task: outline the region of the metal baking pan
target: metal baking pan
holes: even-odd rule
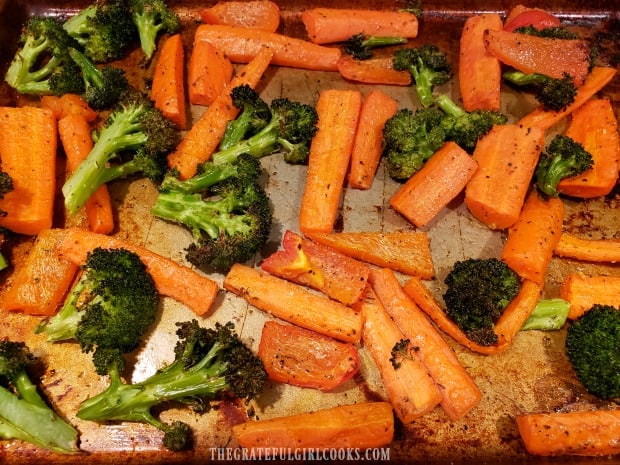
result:
[[[445,336],[484,394],[481,403],[462,420],[451,422],[439,407],[407,428],[397,424],[394,440],[389,447],[390,461],[417,463],[541,463],[541,459],[528,456],[521,443],[514,419],[519,413],[577,408],[595,402],[578,384],[563,354],[564,332],[533,332],[521,333],[507,352],[493,356],[476,355]],[[161,434],[149,426],[133,423],[97,424],[76,419],[77,404],[87,396],[100,392],[108,382],[94,374],[90,360],[74,343],[50,344],[32,332],[40,319],[16,313],[0,314],[0,335],[25,340],[42,359],[47,369],[41,373],[42,388],[57,410],[80,430],[83,455],[59,456],[19,442],[0,442],[0,463],[15,464],[48,463],[76,464],[97,463],[204,463],[217,459],[213,447],[235,447],[229,428],[245,418],[246,407],[226,402],[204,415],[173,407],[164,411],[161,418],[186,420],[195,432],[195,446],[191,452],[172,453],[161,448]],[[429,235],[437,277],[428,284],[438,298],[442,293],[443,279],[453,262],[468,257],[498,256],[505,238],[501,232],[491,231],[470,216],[459,197],[424,229]],[[183,229],[154,219],[149,212],[157,191],[148,181],[116,182],[112,190],[118,222],[116,234],[182,262],[191,235]],[[329,393],[270,383],[267,390],[253,405],[258,418],[267,418],[367,400],[383,399],[385,395],[376,367],[366,350],[360,346],[361,373],[335,391]],[[388,200],[397,187],[381,167],[370,191],[346,189],[337,228],[344,231],[390,231],[413,227],[388,207]],[[426,3],[418,37],[412,43],[434,42],[451,54],[454,65],[462,23],[470,15],[482,12],[508,13],[518,0],[472,1],[441,0]],[[523,1],[524,5],[545,7],[587,37],[595,37],[604,47],[611,65],[617,66],[617,45],[620,38],[620,13],[615,2],[600,0],[559,0],[543,5]],[[255,262],[277,249],[285,229],[298,230],[297,218],[306,167],[285,165],[272,156],[262,159],[266,170],[266,186],[273,202],[275,219],[270,241]],[[321,88],[356,88],[366,95],[374,86],[345,82],[337,73],[305,71],[271,66],[258,88],[267,101],[283,95],[314,104]],[[21,24],[33,14],[65,15],[74,12],[88,4],[83,0],[0,0],[0,73],[2,77],[16,49]],[[620,237],[620,196],[617,189],[605,198],[585,201],[566,200],[565,230],[594,237]],[[139,380],[173,358],[174,323],[196,316],[189,310],[171,299],[164,299],[159,322],[136,357],[131,379]],[[266,315],[235,296],[222,292],[202,324],[209,325],[217,321],[233,321],[244,339],[256,349]],[[555,296],[564,276],[575,270],[596,274],[620,275],[619,265],[595,265],[554,258],[548,272],[544,295]],[[306,37],[299,15],[306,7],[333,6],[333,2],[278,0],[282,13],[281,32],[299,37]],[[191,51],[193,33],[199,21],[198,11],[213,1],[169,0],[169,4],[181,14],[186,55]],[[153,72],[153,65],[143,66],[135,53],[121,62],[134,84],[141,87]],[[514,121],[533,108],[533,102],[506,91],[505,110]],[[32,245],[32,237],[11,238],[11,259],[16,267]],[[400,107],[413,106],[412,88],[394,86],[381,88],[398,100]],[[395,8],[392,1],[344,0],[337,6],[382,9]],[[618,77],[602,91],[620,112],[620,81]],[[3,82],[0,86],[0,105],[24,104]],[[444,88],[458,98],[458,85],[454,80]],[[584,459],[584,463],[611,463],[612,460]],[[57,227],[67,225],[67,219],[58,214]],[[193,107],[192,114],[196,119],[205,108]],[[577,459],[566,458],[551,462],[576,463]],[[223,276],[212,275],[220,283]],[[4,283],[10,271],[1,276]]]

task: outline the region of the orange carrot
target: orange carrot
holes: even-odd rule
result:
[[[525,414],[517,416],[516,421],[521,438],[526,449],[531,454],[542,456],[560,456],[565,455],[588,456],[609,456],[620,454],[620,443],[617,439],[620,435],[620,409],[600,409],[598,410]]]
[[[383,128],[387,120],[395,114],[398,108],[398,102],[394,99],[379,89],[373,89],[365,98],[361,108],[358,126],[355,137],[351,155],[351,166],[348,178],[349,186],[360,189],[370,189],[382,155]]]
[[[148,271],[153,278],[157,289],[160,294],[170,297],[184,304],[198,315],[205,315],[210,310],[220,288],[216,282],[201,274],[170,259],[153,252],[146,248],[117,237],[94,233],[83,229],[75,228],[67,228],[65,232],[60,248],[62,255],[74,263],[79,265],[85,262],[88,253],[98,247],[105,248],[124,248],[137,254],[145,264]]]
[[[364,60],[358,60],[348,56],[342,56],[337,63],[339,73],[343,78],[348,80],[366,84],[394,85],[401,86],[409,86],[411,83],[411,73],[408,71],[400,71],[393,68],[393,59],[390,57],[375,57]]]
[[[175,125],[178,130],[185,130],[187,127],[185,84],[184,76],[185,72],[184,51],[181,34],[174,34],[166,39],[160,49],[160,53],[154,71],[151,90],[151,98],[154,102],[156,108],[160,110],[166,118],[170,119]]]
[[[428,371],[436,384],[442,397],[441,405],[448,417],[453,421],[463,417],[480,402],[482,395],[478,387],[457,358],[454,352],[420,309],[408,296],[402,288],[393,271],[385,269],[373,270],[370,275],[370,283],[379,300],[405,336],[416,349],[416,354]]]
[[[191,51],[188,69],[188,91],[190,103],[198,105],[210,105],[220,93],[224,91],[231,81],[234,71],[232,63],[222,51],[209,42],[200,40],[195,40]]]
[[[318,232],[331,232],[336,219],[356,133],[362,101],[361,92],[354,90],[341,90],[329,89],[321,92],[316,107],[318,115],[317,131],[311,143],[305,187],[302,197],[299,215],[300,230],[304,233],[311,231]]]
[[[545,110],[540,106],[519,120],[518,125],[529,127],[536,126],[546,130],[552,127],[566,116],[570,114],[586,102],[610,82],[618,71],[614,67],[593,67],[582,86],[577,88],[577,92],[574,101],[563,110],[557,111]]]
[[[199,11],[200,17],[204,23],[254,28],[270,32],[276,32],[279,27],[280,21],[280,9],[276,2],[266,0],[252,0],[248,1],[221,1],[212,6]]]
[[[2,168],[12,179],[14,189],[6,194],[0,201],[0,209],[6,212],[6,216],[0,216],[0,226],[19,234],[36,235],[43,230],[51,228],[53,223],[56,177],[57,124],[52,110],[26,106],[24,107],[0,107],[0,157]]]
[[[360,449],[384,446],[392,442],[394,431],[394,424],[392,408],[388,402],[364,402],[356,404],[339,406],[287,416],[247,422],[233,426],[232,435],[242,448],[249,449],[254,454],[261,454],[279,450],[282,454],[291,453],[297,450],[327,450],[337,448],[353,448]]]
[[[509,230],[508,238],[502,250],[501,259],[523,279],[528,279],[542,285],[544,281],[547,268],[553,256],[553,252],[561,237],[564,214],[564,203],[559,197],[542,198],[535,189],[531,191],[526,200],[518,220]]]
[[[74,94],[65,94],[60,97],[51,95],[46,95],[41,97],[41,107],[50,109],[58,120],[71,114],[77,114],[81,115],[89,122],[93,122],[98,116],[97,112],[91,108],[88,104],[80,95]]]
[[[584,261],[614,263],[620,262],[620,240],[616,239],[591,239],[579,237],[568,233],[563,233],[554,251],[555,255]]]
[[[483,13],[471,16],[466,20],[460,38],[458,76],[463,108],[468,111],[477,110],[489,110],[500,111],[501,64],[498,59],[487,51],[483,39],[484,30],[501,30],[503,26],[501,18],[498,13]]]
[[[614,110],[609,99],[594,99],[585,103],[571,114],[571,119],[565,134],[581,144],[593,157],[593,166],[578,176],[562,179],[558,185],[558,191],[563,194],[583,198],[589,198],[607,195],[612,191],[616,184],[620,167],[620,139],[618,133],[618,126]]]
[[[228,89],[219,94],[201,117],[186,134],[175,150],[168,157],[169,168],[178,170],[180,179],[188,179],[196,174],[198,165],[207,162],[217,148],[222,137],[225,132],[228,121],[232,120],[239,114],[239,109],[233,105],[230,94],[230,90],[245,83],[255,89],[271,61],[272,53],[268,48],[262,48],[255,58],[242,69],[232,80]]]
[[[361,315],[349,307],[319,294],[313,292],[303,286],[296,284],[242,264],[235,264],[227,274],[223,283],[224,288],[242,297],[256,307],[286,321],[345,342],[358,342],[360,338],[362,325]]]
[[[402,11],[373,10],[368,9],[312,8],[303,11],[301,18],[311,41],[318,44],[322,44],[346,41],[352,36],[358,34],[363,34],[375,36],[415,38],[418,34],[419,25],[417,17],[410,12]]]
[[[87,157],[93,146],[90,124],[81,114],[71,114],[62,118],[58,122],[58,132],[67,160],[67,167],[70,172],[74,172],[82,161]],[[97,233],[108,234],[112,232],[115,226],[112,203],[107,185],[104,184],[89,198],[85,205],[85,211],[90,230]]]
[[[474,217],[493,229],[503,229],[511,226],[517,221],[544,143],[545,131],[536,127],[531,128],[520,125],[505,124],[507,125],[497,125],[488,133],[479,140],[472,156],[478,164],[478,168],[468,183],[465,190],[465,203]]]
[[[410,275],[419,277],[423,279],[431,279],[434,275],[434,267],[430,250],[430,243],[427,233],[422,231],[397,231],[388,233],[374,232],[310,233],[306,235],[313,240],[332,247],[349,256],[378,266],[385,267]]]
[[[64,237],[64,229],[44,229],[37,235],[32,248],[26,259],[18,264],[10,279],[8,287],[3,294],[0,300],[0,308],[7,311],[18,311],[33,315],[51,316],[59,309],[72,283],[78,269],[78,266],[59,254],[61,243]]]
[[[577,86],[582,85],[590,69],[590,51],[587,42],[581,39],[556,39],[500,30],[486,30],[483,34],[483,40],[488,52],[497,58],[503,63],[527,74],[538,73],[554,78],[561,79],[566,74],[570,75]]]
[[[234,63],[246,63],[254,58],[261,48],[266,47],[272,51],[274,65],[303,69],[323,71],[338,71],[338,61],[341,56],[340,48],[323,46],[304,40],[277,33],[272,33],[251,28],[201,24],[196,31],[196,40],[204,40],[210,42],[224,53]]]
[[[406,425],[411,423],[421,416],[431,411],[438,405],[442,398],[437,386],[418,356],[413,341],[407,344],[403,356],[392,362],[396,345],[406,341],[406,337],[384,308],[371,288],[365,300],[359,302],[356,306],[363,315],[364,323],[362,334],[362,341],[364,346],[370,353],[378,368],[389,400],[398,418]]]
[[[498,349],[503,350],[511,344],[519,333],[523,325],[535,308],[540,299],[542,292],[542,285],[526,279],[522,281],[521,288],[518,294],[507,306],[495,325],[494,330],[498,337]]]
[[[615,306],[620,306],[620,277],[596,275],[594,276],[586,276],[580,273],[570,273],[564,280],[560,288],[559,296],[570,303],[568,318],[573,320],[578,318],[596,304]]]
[[[390,206],[417,227],[424,227],[451,201],[461,192],[476,170],[478,165],[474,159],[456,143],[449,141],[444,144],[424,165],[421,169],[405,182],[390,199]]]
[[[506,18],[504,30],[512,32],[516,29],[526,26],[533,26],[539,29],[560,26],[561,22],[557,17],[545,10],[538,8],[527,7],[523,5],[516,5],[511,9]]]

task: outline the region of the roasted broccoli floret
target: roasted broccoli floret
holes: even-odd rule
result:
[[[47,321],[43,321],[35,330],[39,333],[45,333],[48,341],[61,341],[75,339],[85,353],[93,351],[93,361],[97,373],[103,375],[115,370],[122,371],[124,367],[124,354],[130,353],[139,347],[143,335],[155,320],[158,311],[159,297],[153,279],[138,255],[125,249],[109,249],[97,248],[88,254],[86,261],[82,266],[82,274],[68,296],[59,312]]]
[[[164,432],[164,446],[174,450],[186,449],[191,443],[191,429],[185,424],[178,421],[170,425],[159,420],[150,410],[168,401],[177,401],[194,406],[198,410],[207,409],[212,401],[229,396],[250,401],[263,391],[267,376],[262,362],[236,335],[232,324],[216,324],[214,328],[202,328],[195,319],[187,322],[176,323],[179,340],[175,348],[175,360],[145,380],[134,384],[124,383],[117,373],[111,373],[109,387],[98,395],[86,400],[80,405],[77,415],[81,420],[102,421],[131,421],[148,423]]]
[[[271,111],[268,104],[261,98],[258,92],[248,85],[244,84],[233,88],[231,92],[231,98],[234,105],[240,110],[240,114],[234,119],[228,122],[225,132],[219,145],[218,150],[224,150],[255,134],[265,127],[271,119]]]
[[[560,181],[564,178],[576,176],[582,173],[593,166],[593,159],[591,154],[579,143],[567,136],[563,135],[557,135],[552,140],[545,151],[542,153],[535,171],[535,177],[538,188],[545,194],[551,196],[558,196],[559,194],[557,187]]]
[[[272,101],[270,105],[271,115],[268,124],[255,134],[240,141],[236,144],[213,154],[212,159],[215,165],[233,162],[239,155],[246,153],[258,158],[277,152],[282,152],[285,162],[293,164],[306,164],[309,153],[309,145],[317,129],[318,115],[314,106],[294,101],[287,98],[280,98]]]
[[[548,299],[541,299],[537,304],[532,312],[520,330],[540,330],[549,331],[558,330],[562,328],[566,322],[570,308],[570,303],[563,299],[559,298],[552,298]]]
[[[33,16],[26,24],[21,33],[19,41],[20,47],[12,59],[5,76],[6,82],[20,93],[25,94],[43,95],[50,94],[61,96],[67,93],[82,93],[84,85],[80,77],[79,69],[68,53],[70,47],[79,46],[66,32],[62,27],[62,23],[57,19],[49,17]]]
[[[446,313],[471,340],[481,345],[493,345],[499,339],[494,331],[494,326],[508,304],[518,293],[521,285],[518,275],[503,262],[495,258],[469,258],[456,263],[445,279],[447,289],[443,296],[446,307]]]
[[[402,108],[385,123],[383,131],[384,154],[386,161],[386,166],[390,177],[400,182],[405,181],[418,171],[429,158],[442,146],[446,139],[446,134],[440,123],[445,115],[437,108],[425,108],[414,111],[407,108]]]
[[[365,60],[371,58],[373,55],[373,49],[387,46],[407,43],[407,39],[403,37],[383,36],[376,36],[360,33],[352,36],[344,43],[343,48],[344,52],[349,55],[358,60]]]
[[[139,174],[157,182],[162,179],[167,169],[166,154],[177,145],[178,134],[172,122],[164,117],[162,113],[154,106],[152,101],[138,91],[127,91],[121,98],[119,102],[110,113],[98,134],[95,144],[85,160],[77,168],[62,186],[67,212],[72,215],[79,211],[92,194],[102,185],[117,179]]]
[[[390,362],[395,370],[400,368],[404,360],[412,360],[413,358],[410,350],[416,350],[416,348],[411,347],[410,339],[401,339],[392,347],[391,353]]]
[[[612,306],[596,304],[573,322],[568,327],[565,343],[566,353],[578,379],[583,386],[590,394],[605,400],[620,401],[620,309]]]
[[[419,100],[423,107],[429,107],[434,104],[433,87],[446,83],[451,78],[451,67],[446,54],[435,45],[431,44],[427,44],[416,48],[404,48],[396,51],[393,58],[393,68],[397,70],[409,71],[412,75],[413,81]]]
[[[36,359],[24,342],[16,342],[5,338],[0,341],[0,439],[10,440],[16,439],[37,445],[41,447],[62,453],[77,453],[78,431],[60,417],[45,401],[38,391],[37,385],[29,375],[28,370],[35,363]]]
[[[134,24],[137,28],[140,42],[142,50],[148,60],[152,57],[157,47],[157,38],[160,32],[174,33],[180,28],[180,19],[178,15],[169,8],[165,0],[129,0],[129,3]]]
[[[575,39],[579,38],[579,35],[573,32],[562,26],[553,26],[538,28],[532,25],[518,27],[514,32],[524,34],[532,35],[540,37],[552,38],[559,39]]]
[[[554,78],[538,73],[533,73],[527,74],[520,71],[512,70],[514,71],[507,71],[503,74],[503,78],[510,83],[527,90],[531,89],[536,100],[541,103],[545,109],[555,111],[561,111],[573,102],[575,98],[577,90],[572,77],[568,74],[564,74],[563,78]]]
[[[137,37],[137,31],[126,3],[122,0],[97,0],[65,21],[63,27],[80,45],[86,56],[95,63],[105,63],[123,58],[129,47]]]

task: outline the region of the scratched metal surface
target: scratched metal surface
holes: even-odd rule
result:
[[[514,418],[518,413],[582,407],[594,401],[582,391],[571,372],[563,353],[564,332],[521,334],[506,353],[495,356],[480,356],[466,350],[446,338],[483,392],[482,402],[466,418],[451,423],[439,408],[405,428],[398,424],[390,453],[393,461],[453,463],[510,463],[531,461],[520,444]],[[73,343],[49,344],[32,332],[40,319],[19,314],[0,315],[0,335],[27,341],[48,368],[41,375],[43,389],[57,410],[80,430],[83,453],[77,456],[58,456],[16,442],[0,444],[0,463],[203,463],[212,459],[211,447],[235,446],[230,434],[230,426],[245,419],[245,406],[223,403],[219,409],[200,415],[173,407],[161,413],[162,420],[183,419],[197,432],[194,450],[184,453],[170,453],[160,448],[161,434],[150,427],[132,423],[102,424],[81,421],[74,416],[80,401],[104,389],[107,380],[94,375],[89,355],[83,355]],[[471,217],[459,197],[423,230],[429,233],[437,278],[426,283],[439,299],[442,293],[442,282],[450,266],[462,258],[498,256],[505,238],[501,232],[492,232]],[[112,188],[119,224],[116,234],[184,263],[184,249],[191,239],[188,231],[153,218],[149,212],[157,191],[148,181],[119,182]],[[260,419],[368,400],[382,399],[385,395],[376,367],[365,349],[360,347],[362,366],[360,374],[330,394],[273,383],[252,406]],[[364,191],[345,189],[337,229],[345,231],[387,231],[412,228],[388,206],[388,200],[398,187],[381,168],[371,189]],[[275,156],[264,158],[265,182],[274,207],[274,227],[262,257],[277,249],[284,229],[298,230],[297,219],[306,168],[283,164]],[[434,42],[455,54],[462,21],[470,14],[483,11],[507,12],[515,2],[462,2],[446,0],[427,6],[417,43]],[[271,67],[258,88],[266,100],[285,95],[309,103],[315,103],[320,90],[327,88],[356,88],[366,94],[372,87],[343,81],[336,73],[322,73]],[[195,316],[190,310],[170,299],[163,299],[160,320],[135,358],[135,367],[127,376],[138,381],[172,359],[175,323]],[[596,237],[620,237],[619,199],[617,190],[606,198],[583,202],[567,201],[566,230]],[[71,12],[87,3],[79,0],[47,3],[0,0],[0,69],[1,75],[14,51],[20,23],[30,14]],[[256,349],[266,315],[235,296],[221,292],[204,324],[232,320],[244,339]],[[611,3],[602,0],[579,3],[556,0],[545,5],[587,34],[609,31],[610,19],[618,20],[618,12],[610,9]],[[572,270],[620,276],[618,265],[601,266],[554,259],[547,276],[546,295],[555,296],[564,276]],[[298,13],[309,6],[330,4],[326,2],[282,1],[283,32],[304,37]],[[199,8],[212,2],[170,2],[182,14],[185,49],[188,55]],[[534,102],[506,92],[503,99],[504,111],[514,120],[534,107]],[[141,86],[153,70],[140,65],[138,53],[121,62],[135,85]],[[382,87],[403,106],[415,106],[410,87]],[[16,267],[29,250],[31,239],[14,240],[12,259]],[[388,7],[388,1],[343,1],[340,6]],[[12,105],[19,102],[3,83],[0,87],[0,105]],[[619,32],[615,22],[615,33],[602,36],[603,42],[614,54]],[[604,91],[618,105],[618,79]],[[443,88],[458,98],[458,83],[454,80]],[[204,108],[194,106],[191,113],[198,119]],[[72,223],[59,215],[58,226]],[[211,275],[220,283],[223,276]],[[568,458],[561,463],[577,463]],[[3,283],[11,277],[3,274]]]

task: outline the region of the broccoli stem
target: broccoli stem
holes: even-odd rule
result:
[[[503,78],[512,83],[516,85],[521,86],[540,84],[549,79],[548,77],[542,74],[537,73],[533,73],[527,74],[520,71],[507,71],[503,73]]]
[[[212,157],[212,161],[214,165],[219,165],[227,163],[233,163],[241,154],[246,153],[255,157],[260,158],[274,151],[278,146],[279,139],[278,134],[278,118],[273,118],[263,129],[253,136],[240,142],[233,146],[215,153]]]
[[[422,58],[418,58],[417,66],[415,65],[410,66],[409,69],[414,78],[416,91],[419,99],[423,107],[427,108],[433,105],[434,99],[432,92],[433,84],[433,78],[434,72],[428,69],[423,62]]]
[[[156,49],[157,44],[156,39],[159,32],[164,27],[162,23],[155,24],[149,15],[145,15],[134,13],[133,17],[138,31],[139,40],[143,51],[147,59],[150,59],[153,55]]]
[[[561,329],[566,322],[570,307],[570,303],[560,298],[554,298],[550,299],[543,299],[538,302],[534,310],[520,330],[544,330],[549,331]]]
[[[237,168],[230,164],[224,164],[212,168],[191,178],[182,181],[172,176],[167,176],[161,184],[160,191],[173,190],[177,192],[190,194],[200,192],[207,189],[212,186],[229,178],[238,174]]]
[[[451,116],[458,117],[466,116],[467,112],[453,101],[449,96],[445,94],[440,94],[435,100],[436,103],[442,111]]]
[[[82,318],[82,314],[78,310],[77,306],[79,298],[86,286],[86,278],[83,274],[71,291],[59,312],[47,321],[43,320],[35,329],[35,333],[40,333],[45,332],[47,341],[51,342],[64,341],[75,338],[78,325]]]
[[[69,53],[71,57],[76,63],[80,68],[83,74],[86,81],[97,87],[101,87],[103,83],[101,72],[94,64],[91,60],[87,59],[85,55],[79,51],[75,49],[70,49]]]

